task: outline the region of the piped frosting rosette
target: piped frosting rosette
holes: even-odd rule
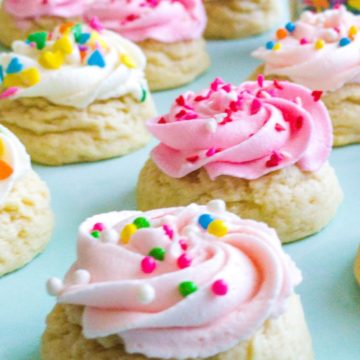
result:
[[[89,6],[86,12],[86,17],[90,19],[95,16],[101,21],[106,28],[117,32],[129,39],[136,42],[152,39],[162,42],[172,42],[197,39],[201,38],[206,25],[206,15],[202,0],[180,0],[176,1],[168,0],[101,0],[92,2]]]
[[[40,0],[3,0],[3,6],[6,11],[13,16],[19,19],[36,19],[43,16],[54,16],[58,17],[69,18],[82,15],[85,10],[85,7],[89,1],[83,0],[46,0],[48,1]]]
[[[0,124],[0,206],[2,205],[6,197],[13,188],[15,182],[22,178],[31,168],[30,159],[24,147],[14,135]]]
[[[276,39],[268,42],[265,46],[258,49],[253,53],[254,57],[263,61],[265,66],[265,75],[285,76],[295,82],[314,90],[319,89],[326,91],[334,91],[349,83],[360,83],[360,39],[358,35],[360,24],[360,17],[353,14],[341,6],[336,9],[328,10],[322,13],[304,12],[296,23],[288,23],[285,27],[278,30],[276,34]]]
[[[293,83],[274,81],[265,81],[260,75],[257,82],[246,82],[237,87],[217,79],[211,84],[210,88],[197,93],[189,91],[176,99],[167,115],[150,120],[147,125],[149,130],[161,143],[151,152],[152,159],[160,169],[170,177],[181,178],[201,168],[205,169],[212,180],[223,174],[245,179],[256,179],[273,171],[296,165],[304,171],[316,171],[324,164],[329,156],[332,144],[332,127],[328,113],[324,105],[319,99],[320,94]]]
[[[128,353],[141,353],[150,358],[205,358],[230,349],[241,341],[250,338],[268,319],[280,316],[286,309],[286,301],[294,292],[294,288],[301,280],[301,274],[292,261],[283,251],[276,233],[264,224],[249,220],[244,220],[226,211],[223,201],[213,200],[206,206],[191,205],[187,207],[156,210],[144,213],[136,212],[123,212],[100,215],[89,219],[80,226],[77,259],[63,282],[55,277],[48,281],[48,292],[58,296],[58,303],[81,305],[85,307],[82,318],[82,330],[85,337],[90,339],[118,334]]]
[[[97,22],[93,22],[91,26],[68,23],[58,27],[52,33],[40,32],[30,34],[27,40],[13,42],[13,52],[0,54],[0,99],[11,98],[33,98],[38,97],[47,99],[51,103],[79,108],[85,108],[95,101],[116,98],[130,94],[134,95],[140,101],[145,101],[147,94],[147,84],[144,73],[146,59],[142,52],[136,45],[116,34],[102,29]]]

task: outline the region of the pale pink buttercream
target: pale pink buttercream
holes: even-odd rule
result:
[[[118,32],[123,36],[137,42],[152,39],[164,42],[172,42],[196,39],[201,38],[206,25],[206,14],[202,0],[99,0],[92,3],[88,8],[85,16],[90,20],[94,15],[101,21],[106,28]]]
[[[350,36],[352,26],[360,30],[360,16],[352,14],[343,7],[338,9],[328,10],[322,13],[305,12],[295,24],[295,30],[287,35],[285,39],[274,41],[280,43],[281,49],[276,51],[267,49],[263,46],[254,52],[253,56],[263,61],[265,65],[265,75],[285,76],[293,81],[315,90],[334,91],[349,83],[360,83],[360,35]],[[324,40],[324,48],[316,49],[315,44],[317,40]],[[340,41],[345,38],[352,41],[345,46],[340,46]]]
[[[223,174],[246,179],[256,179],[270,172],[297,164],[303,171],[316,171],[322,166],[329,156],[332,144],[332,128],[330,119],[324,104],[320,101],[307,89],[301,86],[287,82],[264,82],[260,76],[259,82],[248,82],[235,87],[218,79],[213,82],[210,88],[198,93],[188,92],[176,99],[167,115],[149,121],[147,125],[149,130],[161,143],[151,153],[153,160],[160,169],[171,177],[181,178],[200,168],[204,167],[212,180]]]
[[[4,0],[3,5],[5,10],[13,16],[18,19],[27,19],[38,18],[44,16],[56,16],[60,17],[69,18],[76,16],[82,16],[84,12],[87,1],[83,0]]]
[[[227,350],[244,340],[250,338],[267,320],[278,316],[286,310],[286,300],[294,292],[294,288],[301,280],[301,274],[289,257],[284,253],[276,233],[264,224],[242,219],[223,210],[223,202],[215,200],[207,206],[191,205],[187,207],[157,210],[144,213],[134,212],[109,213],[90,218],[80,226],[77,260],[65,278],[65,284],[58,297],[60,303],[78,304],[85,306],[82,322],[83,333],[86,338],[96,338],[116,334],[121,338],[128,353],[141,353],[150,358],[206,358]],[[205,213],[223,221],[229,232],[221,238],[213,236],[198,223],[199,217]],[[125,225],[130,224],[140,215],[149,220],[151,227],[137,230],[127,245],[116,241]],[[155,246],[166,250],[164,261],[157,261],[157,269],[151,274],[142,273],[140,262]],[[103,242],[103,233],[98,240],[91,235],[94,225],[99,222],[106,226],[104,232],[111,230],[115,233],[115,242]],[[186,297],[180,295],[178,287],[182,281],[193,281],[198,287],[198,291]],[[222,280],[228,285],[228,294],[218,297],[212,291],[212,286],[216,280]],[[190,267],[180,269],[177,264],[178,257],[186,250],[181,249],[185,243],[187,247],[186,253],[193,259]],[[139,293],[144,286],[152,290],[147,301],[140,301]],[[76,275],[79,270],[87,274],[80,285]]]

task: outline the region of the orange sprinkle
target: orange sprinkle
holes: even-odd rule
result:
[[[12,166],[11,168],[7,163],[3,162],[5,161],[0,160],[0,180],[4,180],[11,176],[13,172]]]
[[[286,38],[288,34],[287,30],[283,28],[281,28],[277,30],[276,35],[279,40]]]
[[[66,32],[72,27],[74,26],[74,23],[68,22],[69,23],[65,23],[60,26],[60,33],[62,34]]]
[[[5,151],[5,146],[4,142],[0,137],[0,157],[4,155]]]

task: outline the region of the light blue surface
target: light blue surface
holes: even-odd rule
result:
[[[44,284],[50,276],[62,277],[75,258],[75,244],[78,225],[87,217],[99,213],[122,209],[135,209],[134,191],[139,172],[147,157],[154,143],[144,149],[122,158],[96,163],[52,168],[33,166],[49,185],[52,195],[52,201],[57,223],[52,241],[45,252],[24,268],[0,279],[0,360],[39,360],[38,349],[46,315],[54,305],[54,299],[46,295]],[[320,234],[292,245],[288,245],[284,248],[294,259],[303,272],[304,281],[298,290],[302,298],[316,353],[316,360],[360,360],[360,291],[353,278],[352,269],[355,253],[360,241],[360,190],[360,145],[335,150],[331,159],[345,191],[345,200],[335,220]],[[216,76],[220,76],[229,81],[237,83],[245,79],[256,66],[256,62],[250,58],[249,53],[268,39],[267,35],[244,41],[237,41],[210,43],[209,48],[212,58],[213,66],[207,74],[186,88],[200,89],[206,86]],[[165,112],[176,95],[180,94],[185,89],[179,89],[154,95],[159,112]]]

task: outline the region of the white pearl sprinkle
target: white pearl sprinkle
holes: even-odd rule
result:
[[[46,284],[47,293],[52,296],[57,296],[63,291],[64,287],[63,281],[61,279],[54,277],[48,280]]]
[[[285,158],[289,159],[293,157],[292,156],[289,152],[285,151],[281,151],[281,156],[282,154]]]
[[[106,230],[102,231],[100,240],[105,243],[117,243],[120,237],[117,231],[113,229],[104,229]]]
[[[226,211],[226,205],[224,201],[219,199],[215,199],[217,200],[212,200],[208,202],[207,207],[209,211],[218,212],[222,212]]]
[[[142,304],[149,304],[154,301],[154,300],[156,296],[155,290],[151,285],[147,284],[144,284],[139,286],[137,294],[137,300]]]
[[[211,133],[215,133],[217,128],[217,124],[216,120],[212,119],[210,119],[205,125],[207,130]]]
[[[91,278],[90,274],[87,270],[81,269],[79,269],[75,271],[73,275],[73,280],[74,284],[79,285],[85,285],[89,283]]]
[[[303,106],[303,104],[302,100],[298,95],[294,100],[295,103],[300,106]]]

